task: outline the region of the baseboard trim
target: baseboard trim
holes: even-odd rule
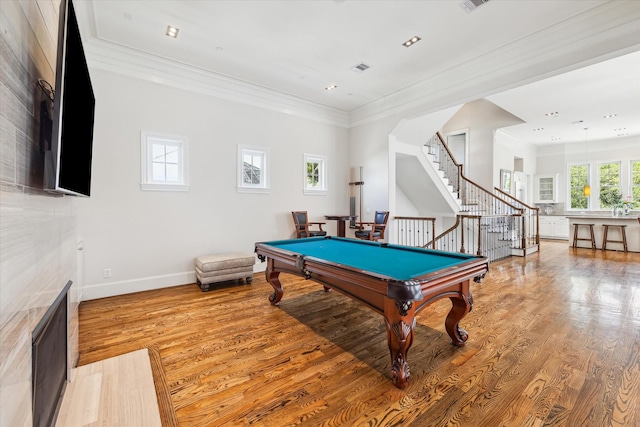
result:
[[[145,277],[136,279],[88,285],[84,286],[82,290],[82,301],[103,298],[112,296],[176,286],[185,284],[196,283],[196,278],[195,271],[184,272],[165,275]]]

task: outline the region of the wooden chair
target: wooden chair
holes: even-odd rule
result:
[[[326,231],[322,230],[322,225],[327,224],[324,222],[309,222],[308,219],[307,211],[293,211],[292,214],[296,232],[296,238],[301,238],[321,236],[326,236]],[[312,230],[309,228],[313,225],[317,225],[319,228],[319,230]]]
[[[367,240],[372,240],[376,241],[382,239],[384,239],[384,235],[388,219],[389,213],[388,211],[376,211],[374,218],[374,222],[358,222],[358,230],[355,231],[355,237],[360,239]],[[368,226],[372,228],[366,229],[364,228]]]

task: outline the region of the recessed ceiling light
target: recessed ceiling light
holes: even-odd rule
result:
[[[325,90],[329,91],[333,90],[337,88],[337,85],[336,84],[332,84],[327,86],[326,85]]]
[[[413,37],[402,44],[403,46],[408,47],[409,47],[421,40],[421,38],[417,36],[415,36]]]
[[[610,115],[606,115],[602,118],[609,119],[607,118],[612,118],[617,116],[617,114],[608,114]]]
[[[169,25],[168,27],[167,25],[166,35],[173,38],[177,38],[179,30],[178,28],[174,27]]]

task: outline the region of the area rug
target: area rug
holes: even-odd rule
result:
[[[159,409],[161,422],[163,427],[178,427],[179,425],[173,406],[171,397],[160,355],[160,351],[155,347],[148,347],[148,350],[156,393]]]

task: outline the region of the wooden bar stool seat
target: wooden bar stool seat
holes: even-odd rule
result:
[[[604,229],[603,238],[602,250],[606,250],[607,243],[619,243],[623,245],[623,251],[628,252],[625,228],[626,228],[626,225],[615,224],[603,224]],[[609,227],[618,227],[620,230],[621,240],[613,240],[608,237],[608,233]]]
[[[594,229],[593,228],[594,224],[587,224],[575,223],[574,226],[573,244],[572,247],[577,248],[578,241],[587,241],[591,242],[591,248],[595,250],[596,248],[594,233]],[[578,238],[579,232],[579,226],[589,226],[590,238]]]

